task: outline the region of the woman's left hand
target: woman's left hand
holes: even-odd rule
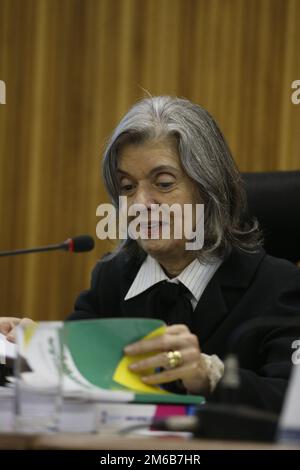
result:
[[[148,358],[132,364],[129,367],[132,372],[140,373],[152,368],[163,368],[164,370],[151,375],[145,375],[140,378],[145,384],[154,385],[167,383],[178,380],[181,380],[188,393],[197,394],[205,394],[209,393],[209,381],[207,367],[202,355],[197,336],[191,333],[187,326],[182,324],[178,324],[167,327],[165,334],[152,339],[142,340],[127,346],[125,349],[125,353],[130,356],[134,356],[147,353],[156,353]],[[176,367],[171,368],[168,352],[175,352],[179,352],[180,362]]]

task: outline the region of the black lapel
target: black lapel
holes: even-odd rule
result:
[[[193,319],[192,332],[198,335],[200,346],[203,346],[211,334],[226,315],[228,311],[222,292],[221,287],[216,275],[215,275],[209,283],[199,301],[193,314]]]
[[[146,317],[145,310],[145,296],[142,294],[125,301],[124,299],[136,276],[141,266],[147,255],[146,253],[141,250],[139,250],[135,256],[129,252],[124,255],[123,268],[123,274],[121,284],[121,301],[122,315],[129,318],[132,317]]]
[[[265,254],[264,250],[260,249],[257,253],[249,254],[237,250],[233,250],[229,257],[225,260],[209,283],[198,303],[194,312],[193,331],[198,337],[200,342],[200,346],[205,344],[218,329],[237,303],[252,279],[258,266]]]

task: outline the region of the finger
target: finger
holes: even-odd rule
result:
[[[167,330],[167,333],[174,336],[177,336],[178,340],[178,344],[182,347],[188,347],[192,345],[194,347],[200,350],[199,342],[198,337],[194,334],[190,332],[190,331],[186,325],[174,325]]]
[[[13,328],[6,336],[7,340],[10,342],[15,343],[16,339],[16,328]]]
[[[182,324],[174,324],[176,325],[171,325],[166,328],[166,332],[172,334],[189,333],[190,331],[188,327],[186,325]]]
[[[16,330],[17,326],[25,326],[34,324],[34,323],[31,319],[27,318],[22,318],[24,319],[19,320],[18,324],[16,324],[12,330],[8,333],[6,337],[8,341],[12,342],[12,343],[16,342]]]
[[[138,372],[145,371],[149,369],[160,367],[168,367],[169,363],[168,357],[167,357],[166,353],[163,353],[156,355],[146,359],[134,363],[129,366],[129,369],[135,372]]]
[[[21,319],[20,318],[12,317],[0,317],[0,332],[5,335],[14,328],[15,325],[19,323]]]
[[[11,331],[12,327],[11,323],[7,321],[1,321],[0,326],[0,332],[5,335],[6,335]]]
[[[195,366],[199,364],[195,363],[189,364],[171,369],[165,370],[161,372],[145,376],[140,379],[145,383],[151,385],[156,385],[165,383],[169,383],[173,381],[179,380],[183,380],[187,377],[190,377],[192,373],[196,372]]]
[[[134,363],[129,366],[129,369],[135,372],[140,372],[155,368],[162,367],[166,369],[170,369],[169,360],[166,352],[159,354]],[[180,365],[194,361],[198,360],[202,357],[200,351],[194,348],[191,348],[180,351],[181,356]]]
[[[158,337],[150,339],[142,340],[127,346],[124,350],[126,354],[131,356],[134,355],[138,355],[153,352],[169,351],[171,349],[175,348],[179,348],[183,338],[178,335],[171,335],[165,334]]]
[[[140,341],[127,346],[124,350],[126,354],[130,356],[137,355],[154,352],[167,352],[171,350],[177,349],[181,350],[192,346],[200,351],[198,339],[195,335],[185,332],[177,335],[169,334],[167,333],[158,337],[150,339]]]

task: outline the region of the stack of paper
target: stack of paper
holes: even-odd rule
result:
[[[198,404],[204,402],[202,397],[172,394],[160,387],[147,385],[142,382],[139,375],[132,372],[127,368],[131,362],[141,358],[134,358],[124,355],[125,346],[143,338],[150,338],[161,334],[166,330],[163,322],[153,319],[135,318],[115,319],[104,319],[61,323],[61,330],[63,349],[63,354],[61,366],[62,372],[63,396],[76,397],[93,400],[125,402],[163,403]],[[31,371],[22,374],[22,378],[27,385],[36,388],[48,390],[56,386],[58,364],[61,359],[59,352],[53,346],[52,329],[46,330],[44,322],[41,326],[37,325],[33,327],[26,347],[26,351],[22,351]]]
[[[51,393],[56,393],[58,389],[58,367],[62,372],[61,376],[60,391],[63,396],[59,427],[60,431],[91,432],[103,432],[120,430],[134,424],[150,424],[153,419],[168,416],[192,414],[196,405],[204,402],[202,397],[172,394],[159,387],[144,385],[139,376],[128,369],[129,362],[137,359],[124,356],[124,347],[140,339],[162,334],[166,326],[161,321],[149,319],[101,319],[103,320],[81,321],[56,324],[60,331],[63,354],[55,346],[53,336],[54,328],[48,328],[46,323],[34,325],[26,339],[26,346],[18,350],[27,365],[27,372],[22,372],[22,386],[27,392],[26,404],[33,416],[53,406],[50,399]],[[15,407],[13,383],[15,379],[11,377],[11,387],[0,388],[0,431],[13,431]],[[10,342],[10,357],[16,356]]]

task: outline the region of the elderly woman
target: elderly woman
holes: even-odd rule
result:
[[[163,319],[167,325],[165,335],[131,344],[125,350],[127,354],[153,353],[146,359],[132,364],[131,369],[139,374],[146,384],[164,384],[177,391],[212,396],[224,372],[223,361],[232,332],[248,320],[259,317],[300,315],[300,270],[288,262],[268,256],[261,247],[261,236],[256,222],[248,221],[245,198],[240,176],[224,139],[214,120],[203,108],[184,99],[165,97],[155,97],[142,100],[133,106],[117,126],[106,148],[103,164],[104,181],[114,204],[118,208],[119,196],[125,196],[129,207],[140,204],[150,216],[153,205],[170,207],[175,203],[182,207],[189,203],[194,209],[197,204],[204,204],[204,243],[201,249],[187,249],[187,236],[174,237],[175,216],[170,218],[170,238],[162,237],[162,220],[147,218],[139,237],[127,237],[115,252],[104,257],[95,267],[90,288],[78,297],[70,320],[110,317],[147,317]],[[295,331],[293,337],[279,325],[267,329],[254,341],[242,341],[238,353],[240,364],[239,372],[241,383],[239,398],[242,402],[278,412],[281,406],[291,366],[291,343],[300,335],[300,331]],[[197,229],[196,211],[192,211],[192,226]],[[13,319],[5,324],[8,334],[14,323]],[[149,376],[145,371],[154,367],[157,372]]]

